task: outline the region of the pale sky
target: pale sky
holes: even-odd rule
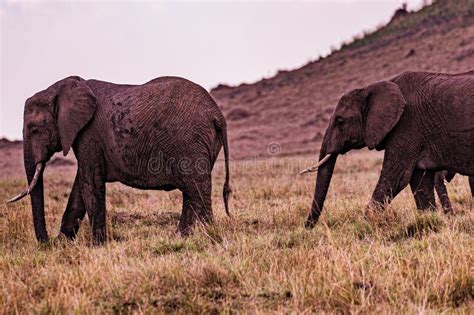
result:
[[[278,69],[293,69],[330,52],[331,46],[335,47],[365,30],[372,30],[381,24],[388,22],[395,9],[407,1],[409,9],[419,9],[423,0],[379,0],[359,1],[355,0],[295,2],[241,1],[203,2],[196,1],[178,2],[122,1],[71,1],[65,2],[38,0],[32,1],[0,0],[0,103],[0,136],[21,140],[24,102],[27,98],[57,81],[70,75],[78,75],[85,79],[96,79],[120,83],[140,84],[160,76],[171,75],[185,77],[209,89],[220,83],[235,85],[245,82],[250,83],[275,74]]]

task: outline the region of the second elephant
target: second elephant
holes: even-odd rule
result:
[[[322,142],[320,153],[320,161],[315,169],[319,167],[311,210],[306,221],[306,227],[313,227],[318,220],[323,208],[338,154],[344,154],[353,149],[360,149],[366,147],[370,149],[385,150],[382,170],[369,205],[374,208],[383,209],[385,203],[390,202],[419,172],[447,170],[469,176],[474,176],[474,164],[472,159],[474,152],[474,72],[455,74],[450,74],[419,72],[406,72],[388,81],[378,82],[367,87],[351,91],[342,96],[332,116]]]

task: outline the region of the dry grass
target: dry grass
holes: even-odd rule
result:
[[[215,172],[214,195],[213,199],[217,224],[209,229],[198,227],[190,238],[184,239],[175,234],[181,199],[178,192],[148,192],[132,189],[116,184],[108,185],[107,198],[110,241],[103,247],[91,247],[88,224],[84,222],[79,238],[73,244],[60,239],[40,247],[34,240],[30,210],[26,201],[10,206],[0,205],[0,313],[35,313],[158,312],[246,312],[250,313],[319,311],[343,313],[354,312],[449,312],[472,313],[474,289],[474,213],[466,179],[459,176],[448,186],[457,212],[451,216],[435,213],[419,213],[408,191],[404,191],[384,213],[365,213],[364,209],[378,176],[382,156],[360,151],[341,158],[336,167],[336,172],[321,221],[313,231],[304,230],[303,225],[312,196],[314,176],[299,177],[293,174],[308,165],[295,158],[274,159],[257,162],[238,162],[234,169],[232,182],[235,194],[232,201],[233,219],[224,217],[221,196],[222,164]],[[48,168],[46,176],[47,218],[50,234],[57,233],[61,216],[74,174],[73,168]],[[24,183],[22,178],[1,179],[0,200],[14,194]]]

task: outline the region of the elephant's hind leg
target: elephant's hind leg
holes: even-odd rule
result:
[[[178,231],[183,235],[188,235],[191,231],[191,229],[197,218],[201,223],[208,224],[213,221],[211,198],[211,179],[209,178],[204,179],[206,180],[198,181],[191,179],[188,186],[183,191],[183,206],[180,221],[178,227]]]
[[[469,183],[471,191],[472,198],[472,202],[474,205],[474,176],[470,176],[469,179]]]
[[[195,220],[195,214],[192,208],[191,199],[189,195],[183,191],[182,196],[183,194],[183,200],[182,211],[180,219],[178,226],[178,231],[181,235],[185,236],[190,234],[191,230],[191,228]]]
[[[443,209],[445,213],[453,213],[453,210],[449,197],[445,184],[445,177],[446,173],[444,171],[440,171],[436,173],[435,180],[435,187]]]
[[[74,240],[79,230],[80,224],[84,217],[86,212],[80,190],[79,183],[79,177],[77,174],[68,200],[66,209],[63,215],[60,230],[60,235],[63,235],[69,239]]]

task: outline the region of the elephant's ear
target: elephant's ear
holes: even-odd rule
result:
[[[368,148],[371,149],[375,148],[382,143],[384,139],[395,126],[398,122],[405,108],[406,102],[399,87],[394,83],[386,81],[382,81],[369,86],[365,90],[367,96],[366,100],[366,104],[365,141]]]
[[[78,133],[92,118],[96,109],[97,104],[95,96],[83,79],[76,77],[71,77],[64,80],[64,82],[59,89],[57,96],[57,102],[56,107],[58,129],[62,147],[63,154],[66,155],[69,151]]]

